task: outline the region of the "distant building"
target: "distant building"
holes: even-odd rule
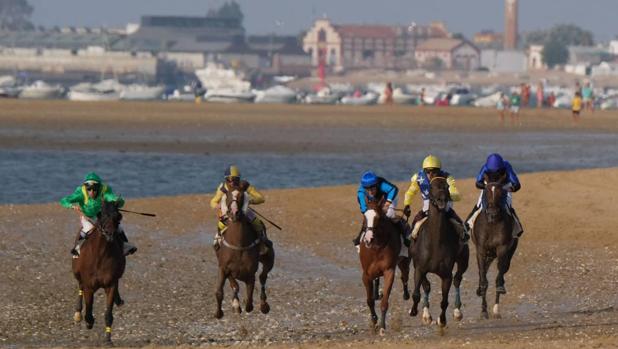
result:
[[[504,37],[502,33],[497,33],[493,31],[489,30],[485,30],[475,34],[473,38],[473,42],[477,47],[482,48],[486,48],[497,49],[503,47],[503,39]]]
[[[518,46],[518,0],[505,0],[505,20],[504,43],[504,50],[515,50]]]
[[[465,40],[450,38],[444,38],[440,39],[430,39],[423,42],[418,46],[415,54],[417,63],[421,66],[429,68],[436,68],[469,70],[473,70],[480,67],[480,51],[472,44]]]
[[[543,49],[544,49],[543,45],[531,45],[528,50],[528,70],[543,70],[547,69],[547,65],[544,62],[543,53]]]
[[[573,65],[581,64],[596,65],[607,59],[610,54],[609,49],[604,47],[586,46],[568,46],[569,55],[569,59],[568,64]]]
[[[618,55],[618,40],[611,40],[609,44],[609,52],[613,55]]]
[[[490,49],[481,50],[481,66],[487,68],[489,71],[499,73],[523,73],[527,71],[528,67],[528,60],[526,54],[521,51],[509,51]]]
[[[380,68],[384,69],[403,68],[408,68],[414,65],[414,52],[417,44],[431,38],[445,38],[449,36],[446,26],[440,22],[435,22],[428,26],[409,26],[365,25],[337,25],[326,19],[315,20],[313,27],[308,30],[303,40],[303,49],[311,55],[313,65],[318,66],[321,60],[329,67],[335,70],[366,68]]]

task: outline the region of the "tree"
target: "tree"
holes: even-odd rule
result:
[[[3,30],[15,31],[24,30],[30,30],[34,29],[34,25],[30,22],[30,18],[34,9],[28,2],[27,0],[0,0],[0,29]]]
[[[553,40],[548,42],[544,45],[543,52],[543,59],[546,64],[551,68],[557,65],[565,64],[568,60],[569,56],[569,52],[566,45],[557,40]]]
[[[527,33],[525,41],[528,46],[533,44],[544,45],[552,41],[558,42],[566,46],[590,46],[594,45],[594,37],[592,33],[575,25],[565,24],[561,24],[555,26],[548,30],[538,30]]]
[[[239,4],[235,1],[231,1],[224,4],[219,8],[215,10],[210,10],[207,15],[209,17],[215,17],[222,18],[235,19],[242,23],[244,18],[244,15]]]

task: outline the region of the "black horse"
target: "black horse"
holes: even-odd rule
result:
[[[462,242],[449,219],[447,212],[450,199],[449,188],[446,178],[436,177],[431,180],[430,189],[430,204],[427,221],[422,225],[417,238],[410,247],[410,253],[415,267],[414,278],[413,306],[410,311],[410,316],[416,316],[418,312],[418,304],[420,300],[420,291],[421,283],[425,292],[422,319],[425,324],[431,324],[432,319],[429,310],[429,302],[430,284],[426,276],[429,272],[438,275],[442,281],[442,290],[441,313],[437,324],[442,328],[446,326],[446,310],[448,306],[448,298],[451,285],[454,281],[456,292],[454,317],[457,321],[462,320],[460,286],[464,272],[468,269],[469,249],[468,245]],[[457,271],[453,278],[453,266],[457,263]]]
[[[476,219],[473,230],[472,239],[476,247],[479,276],[479,286],[477,290],[477,295],[482,298],[481,318],[488,318],[486,295],[488,287],[487,272],[494,259],[498,258],[498,274],[496,278],[496,296],[493,311],[494,317],[500,318],[499,299],[501,294],[506,294],[504,275],[508,272],[512,258],[518,246],[518,239],[513,236],[515,222],[513,216],[508,213],[506,205],[506,192],[504,188],[505,175],[490,183],[487,177],[482,199],[484,203],[482,211]]]

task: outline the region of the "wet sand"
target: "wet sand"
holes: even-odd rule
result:
[[[125,224],[129,237],[140,249],[130,259],[120,288],[127,305],[115,311],[114,340],[118,347],[148,346],[242,345],[305,348],[381,347],[404,348],[442,347],[500,348],[610,348],[618,346],[618,306],[616,292],[618,276],[618,216],[616,210],[618,168],[559,172],[547,172],[521,175],[523,190],[515,195],[515,205],[526,230],[506,279],[507,295],[502,298],[502,319],[479,320],[480,302],[475,293],[478,280],[473,247],[470,268],[465,276],[462,288],[464,321],[455,324],[449,311],[447,331],[443,336],[437,335],[436,326],[424,327],[419,320],[406,315],[411,303],[402,301],[400,282],[394,288],[386,338],[374,337],[368,326],[369,317],[360,276],[358,257],[350,242],[360,225],[354,186],[272,190],[265,191],[267,203],[256,208],[285,228],[280,232],[271,228],[269,234],[276,244],[277,262],[268,284],[271,314],[233,314],[230,304],[230,293],[227,287],[223,321],[213,319],[216,261],[210,243],[214,227],[214,215],[208,208],[208,196],[196,195],[130,200],[126,208],[158,213],[156,220],[125,214]],[[90,331],[72,322],[76,286],[70,271],[69,249],[77,226],[76,213],[60,208],[57,204],[0,206],[0,297],[0,346],[82,347],[100,344],[103,332],[103,296],[97,295],[95,305],[95,329]],[[470,210],[478,195],[470,179],[457,181],[465,199],[454,207],[463,217]],[[440,297],[435,278],[430,278],[434,286],[431,299],[432,316],[437,317]],[[492,305],[495,268],[491,270],[488,299]],[[403,191],[408,183],[399,183]]]
[[[546,131],[615,133],[618,129],[617,112],[597,112],[583,115],[581,124],[573,125],[569,110],[550,110],[522,109],[521,125],[514,127],[502,125],[495,110],[474,108],[447,108],[396,106],[371,106],[367,107],[291,105],[235,105],[156,102],[147,103],[115,102],[84,103],[64,101],[40,101],[0,100],[0,149],[17,149],[95,150],[213,154],[229,152],[261,153],[268,152],[287,153],[308,152],[321,153],[354,152],[363,144],[372,143],[372,148],[379,150],[400,146],[416,146],[414,138],[428,132],[467,133],[490,133],[498,136],[515,132],[541,132]]]

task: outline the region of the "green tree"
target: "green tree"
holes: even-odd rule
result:
[[[548,41],[544,46],[543,51],[543,59],[546,64],[551,68],[557,65],[565,64],[568,60],[569,56],[569,53],[566,45],[556,40]]]
[[[234,1],[224,3],[219,9],[209,11],[207,16],[212,17],[237,19],[241,24],[244,19],[244,15],[239,4],[235,1]]]
[[[3,30],[15,31],[24,30],[30,30],[34,29],[34,25],[30,22],[30,18],[34,9],[28,2],[27,0],[0,0],[0,29]]]
[[[555,41],[567,46],[573,45],[576,46],[590,46],[594,45],[594,37],[592,33],[575,25],[567,24],[561,24],[555,26],[548,30],[538,30],[527,33],[525,37],[525,41],[528,46],[533,44],[544,45],[551,41]]]

